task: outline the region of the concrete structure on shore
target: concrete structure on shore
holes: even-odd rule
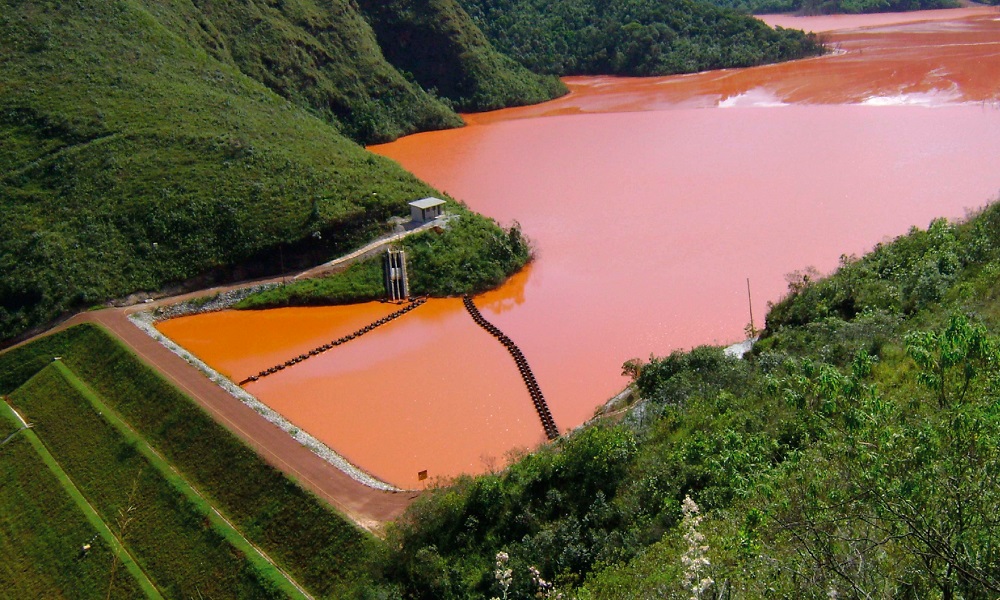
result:
[[[435,219],[443,213],[444,200],[432,197],[429,197],[418,200],[409,203],[413,223],[424,223]]]

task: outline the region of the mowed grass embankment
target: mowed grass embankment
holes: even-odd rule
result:
[[[33,378],[57,356],[98,396],[174,467],[249,540],[269,555],[276,563],[315,596],[342,597],[359,581],[368,578],[369,562],[379,545],[377,541],[263,461],[257,454],[212,419],[205,412],[96,325],[80,325],[0,355],[0,393],[10,393],[30,382],[39,385]],[[137,475],[137,463],[132,461],[126,488],[151,476],[152,469]],[[139,453],[127,442],[119,449],[125,458]],[[101,475],[103,468],[94,457],[86,466]],[[193,511],[190,518],[206,527],[205,519]],[[232,588],[221,596],[230,596],[236,593]]]
[[[88,516],[73,497],[36,449],[32,430],[24,430],[0,447],[0,554],[5,558],[0,563],[0,598],[79,597],[111,597],[124,599],[156,597],[155,591],[141,586],[135,573],[137,566],[105,537],[111,531],[99,532],[102,524],[95,513]],[[10,434],[21,428],[21,423],[6,403],[0,400],[0,439],[7,439]],[[82,546],[91,543],[91,549],[84,555]]]
[[[122,419],[60,360],[51,365],[63,378],[122,439],[136,450],[160,476],[210,523],[213,530],[222,536],[226,541],[249,561],[257,573],[284,595],[295,598],[307,597],[300,585],[293,581],[275,565],[273,561],[252,544],[194,488],[127,423]]]
[[[10,395],[10,401],[34,426],[34,430],[74,484],[139,564],[155,585],[167,597],[218,597],[232,595],[243,598],[272,598],[281,596],[276,586],[212,525],[206,514],[168,482],[138,448],[140,441],[123,437],[69,382],[62,371],[54,364],[41,371]]]

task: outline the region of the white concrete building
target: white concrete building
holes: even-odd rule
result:
[[[416,223],[424,223],[435,219],[443,213],[444,200],[432,197],[428,197],[422,199],[410,202],[409,204],[411,211],[412,221]]]

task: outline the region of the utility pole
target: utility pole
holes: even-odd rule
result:
[[[750,280],[748,276],[746,280],[747,281],[748,301],[750,317],[750,336],[751,338],[756,336],[756,329],[754,323],[752,308],[752,297],[751,295]]]
[[[285,286],[285,270],[283,256],[283,245],[279,243],[279,255],[280,267],[282,279],[282,285]]]

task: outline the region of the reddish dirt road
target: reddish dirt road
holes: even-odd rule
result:
[[[81,323],[96,323],[115,335],[145,362],[200,405],[218,422],[243,440],[270,464],[330,504],[361,527],[378,534],[383,524],[400,516],[420,493],[414,492],[387,492],[373,489],[356,481],[303,446],[207,378],[204,374],[134,326],[127,318],[127,313],[149,307],[139,307],[107,309],[79,314],[42,335],[47,335]]]

